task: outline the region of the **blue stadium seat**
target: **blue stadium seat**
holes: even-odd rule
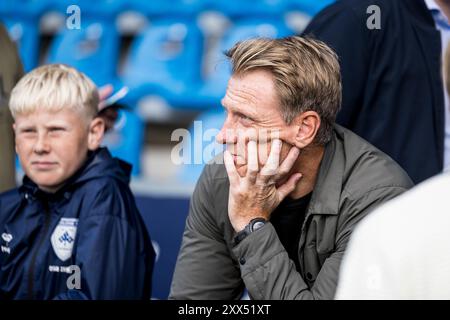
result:
[[[223,146],[215,141],[215,137],[222,127],[226,117],[223,107],[217,107],[204,112],[197,117],[189,130],[190,136],[189,143],[183,139],[183,150],[188,149],[190,163],[186,163],[181,166],[178,175],[179,179],[184,183],[189,183],[194,184],[199,178],[205,164],[223,151]]]
[[[21,19],[25,17],[28,18],[37,18],[44,11],[47,4],[46,0],[0,0],[0,17],[3,17],[13,19]]]
[[[181,16],[184,15],[191,15],[201,11],[203,8],[205,0],[137,0],[124,0],[123,10],[137,11],[147,16],[154,16],[171,15],[176,14]]]
[[[111,151],[112,155],[132,164],[132,175],[137,176],[141,170],[141,161],[142,147],[144,143],[144,130],[145,128],[144,123],[136,112],[129,110],[121,110],[117,121],[113,129],[105,135],[103,144]]]
[[[231,74],[231,67],[223,53],[239,41],[246,39],[258,37],[275,38],[283,37],[293,34],[293,31],[288,28],[282,21],[265,19],[250,19],[246,20],[237,21],[225,34],[219,45],[212,51],[212,57],[209,61],[212,65],[206,69],[213,71],[204,78],[203,85],[197,91],[196,101],[198,105],[215,106],[220,103],[220,99],[224,96],[228,80]]]
[[[77,29],[71,30],[63,28],[51,45],[49,52],[48,63],[64,63],[72,66],[85,73],[99,86],[109,83],[114,83],[116,78],[116,67],[118,63],[119,47],[119,37],[113,23],[107,22],[87,22],[82,19],[82,28],[78,30]]]
[[[59,12],[64,15],[65,15],[68,7],[72,5],[77,5],[80,9],[82,20],[86,17],[90,19],[102,19],[114,17],[116,15],[121,11],[124,4],[124,0],[95,0],[95,3],[91,0],[45,0],[46,4],[46,11],[55,11]]]
[[[176,108],[184,108],[189,107],[187,98],[192,92],[194,84],[198,83],[200,77],[199,72],[200,61],[203,49],[202,35],[197,25],[192,22],[181,20],[159,20],[150,25],[133,43],[126,63],[122,80],[131,90],[129,95],[137,101],[147,95],[158,95],[162,97],[172,106]]]

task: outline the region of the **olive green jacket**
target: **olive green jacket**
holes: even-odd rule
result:
[[[14,159],[15,155],[14,146],[14,141],[12,125],[13,121],[8,106],[9,96],[13,87],[23,74],[23,69],[15,45],[10,39],[4,26],[0,24],[0,111],[0,192],[10,189],[15,187],[15,168]]]
[[[315,186],[301,231],[298,256],[301,268],[299,272],[283,247],[272,224],[268,223],[247,237],[235,247],[233,241],[235,233],[229,221],[227,210],[229,182],[224,165],[210,164],[206,166],[198,182],[191,201],[189,213],[171,288],[170,299],[239,299],[245,286],[252,299],[333,299],[338,279],[339,269],[347,243],[353,229],[358,222],[376,207],[412,187],[412,182],[404,171],[389,157],[350,131],[336,125],[332,139],[326,146]]]

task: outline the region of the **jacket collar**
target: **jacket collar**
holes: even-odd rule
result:
[[[337,136],[336,132],[334,129],[332,139],[325,147],[324,155],[320,166],[316,184],[314,188],[310,203],[308,210],[308,215],[311,214],[338,215],[339,211],[339,206],[342,189],[342,183],[344,172],[345,157],[343,147]]]

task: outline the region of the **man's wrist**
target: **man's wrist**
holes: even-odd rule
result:
[[[242,240],[243,240],[250,234],[258,230],[264,226],[268,221],[264,218],[260,217],[258,217],[251,220],[250,221],[244,228],[244,229],[240,231],[235,235],[234,240],[235,245],[239,244]]]

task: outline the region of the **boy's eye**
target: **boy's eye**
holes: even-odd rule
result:
[[[51,132],[57,132],[64,131],[64,128],[58,127],[53,127],[48,130]]]
[[[34,130],[36,129],[29,128],[21,130],[22,133],[33,133],[37,132]]]

